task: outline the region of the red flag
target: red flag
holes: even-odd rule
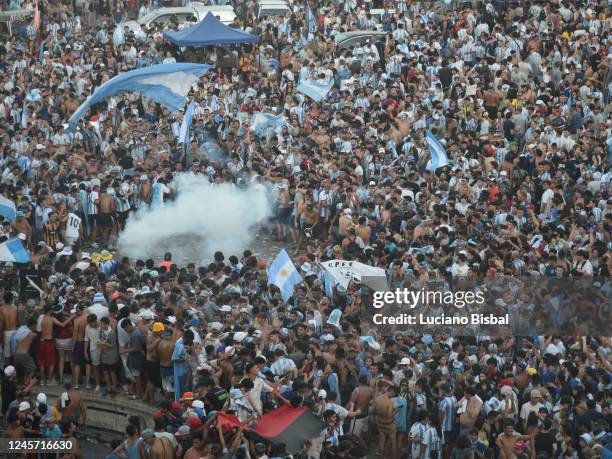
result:
[[[35,6],[34,17],[34,26],[36,29],[37,31],[40,27],[40,16],[38,4],[38,0],[36,0]]]

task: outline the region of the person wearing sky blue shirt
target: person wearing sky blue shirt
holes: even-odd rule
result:
[[[440,402],[439,407],[439,414],[442,430],[442,444],[444,445],[445,457],[447,457],[450,452],[450,445],[454,442],[455,422],[455,406],[457,402],[456,398],[452,393],[452,388],[449,384],[442,387],[443,393],[443,397]]]
[[[165,181],[160,178],[156,182],[152,187],[151,209],[157,209],[163,207],[164,203],[164,195],[170,194],[170,189],[165,185]]]
[[[392,389],[395,395],[392,399],[395,405],[395,414],[396,430],[399,438],[398,441],[398,447],[402,445],[405,437],[407,433],[407,415],[408,405],[407,401],[405,397],[401,396],[398,386],[393,386]]]
[[[179,401],[185,389],[188,371],[187,356],[193,342],[193,332],[188,329],[185,332],[183,337],[176,342],[172,356],[174,372],[175,401]]]

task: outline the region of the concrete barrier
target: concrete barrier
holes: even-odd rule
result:
[[[117,395],[114,399],[109,396],[104,396],[82,389],[78,390],[86,406],[87,412],[87,422],[86,431],[92,430],[97,433],[115,435],[124,433],[128,422],[128,417],[137,416],[140,418],[142,428],[152,427],[153,423],[152,416],[157,409],[151,406],[136,400],[132,400],[122,395]],[[61,394],[64,390],[62,385],[56,385],[52,386],[35,386],[32,392],[36,394],[42,392],[46,394],[48,398],[48,404],[55,405]]]

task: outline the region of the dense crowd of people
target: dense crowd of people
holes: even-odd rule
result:
[[[351,458],[371,454],[386,458],[583,458],[612,456],[610,336],[460,336],[419,334],[419,329],[386,337],[358,326],[363,297],[359,286],[326,288],[318,263],[329,259],[354,260],[386,269],[390,288],[401,288],[406,282],[486,276],[500,280],[530,276],[593,280],[587,287],[609,295],[612,264],[612,125],[610,100],[612,53],[610,4],[602,0],[529,2],[443,2],[347,0],[290,2],[291,14],[256,17],[254,1],[232,1],[238,19],[232,24],[260,37],[260,45],[179,49],[163,40],[162,31],[185,27],[181,18],[135,33],[119,24],[172,2],[89,0],[69,2],[39,0],[40,26],[33,16],[2,29],[0,44],[0,196],[16,204],[16,219],[0,216],[0,241],[19,238],[32,256],[29,266],[5,262],[0,269],[2,345],[2,410],[5,438],[74,438],[79,426],[87,423],[84,392],[142,400],[158,410],[146,426],[133,418],[108,458],[286,458]],[[286,302],[266,275],[270,262],[255,249],[233,254],[216,252],[211,264],[176,263],[170,253],[145,254],[136,261],[115,252],[117,238],[132,214],[163,205],[175,197],[173,178],[185,171],[242,188],[254,182],[268,184],[275,211],[269,226],[280,246],[287,248],[304,280]],[[66,121],[89,94],[113,76],[132,69],[171,62],[207,62],[214,68],[193,86],[195,113],[189,145],[179,144],[177,127],[183,118],[136,94],[117,95],[94,107],[72,132]],[[218,412],[234,413],[242,424],[253,426],[261,416],[286,403],[308,407],[326,426],[298,452],[255,440],[245,430],[222,427]],[[508,288],[495,306],[528,313],[542,305]],[[445,149],[450,164],[433,171],[424,133],[431,132]],[[334,84],[328,95],[318,103],[295,89],[305,79]],[[384,31],[342,49],[335,41],[339,33],[365,30]],[[250,121],[258,111],[277,115],[282,123],[256,133]],[[64,384],[58,404],[48,403],[44,387]],[[31,1],[1,1],[2,10],[35,8]],[[339,323],[327,321],[334,308],[342,311]],[[77,450],[65,457],[83,457]]]

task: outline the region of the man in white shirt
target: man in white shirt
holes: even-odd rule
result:
[[[545,407],[541,402],[542,400],[542,396],[539,390],[532,390],[530,395],[531,399],[522,406],[520,413],[520,419],[525,427],[530,413],[538,413],[540,408]]]

